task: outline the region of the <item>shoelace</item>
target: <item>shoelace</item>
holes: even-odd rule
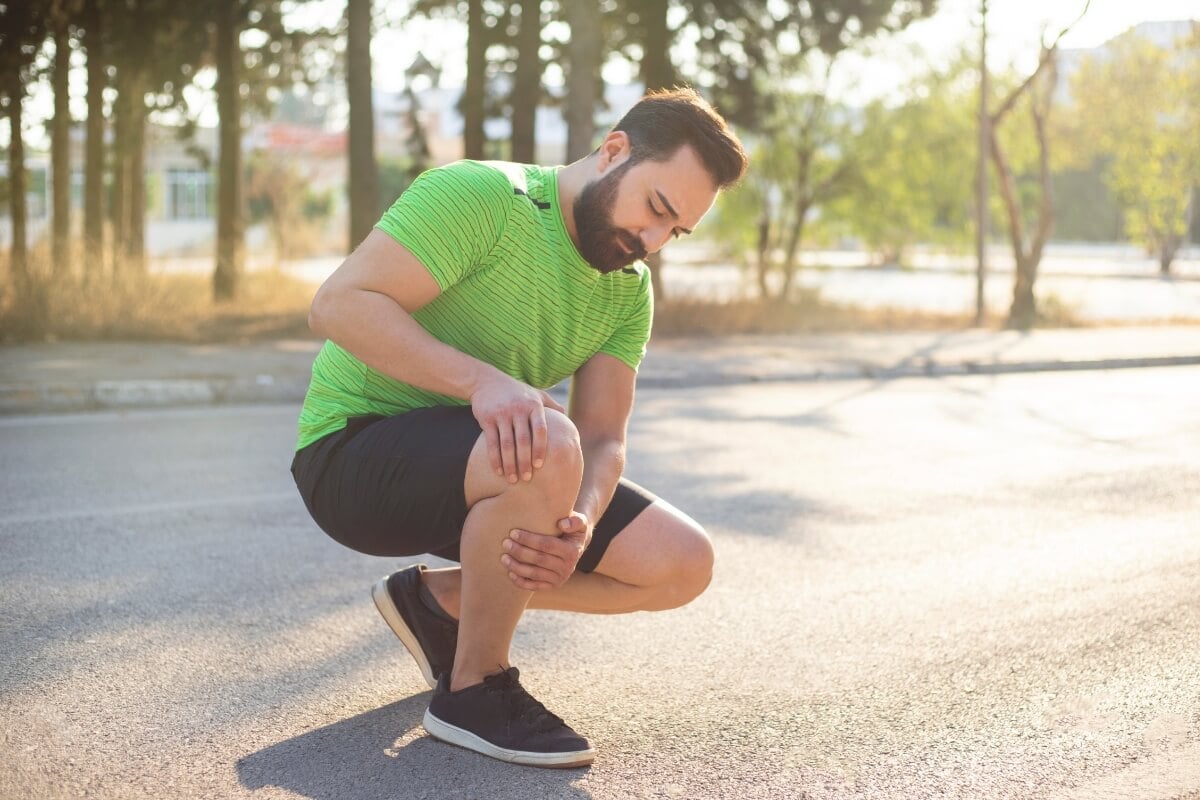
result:
[[[515,666],[495,675],[485,677],[484,682],[488,689],[502,695],[505,700],[507,716],[511,719],[524,719],[536,730],[545,732],[564,725],[563,720],[551,712],[524,689],[519,682],[519,672]]]

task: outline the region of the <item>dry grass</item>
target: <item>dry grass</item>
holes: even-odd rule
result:
[[[210,278],[202,275],[152,275],[114,280],[111,276],[86,282],[77,278],[49,279],[43,262],[35,265],[33,286],[19,299],[5,269],[0,268],[0,341],[107,340],[209,342],[245,342],[287,337],[308,337],[307,311],[316,286],[275,271],[256,271],[244,276],[238,300],[217,305],[212,299]],[[973,320],[969,314],[941,314],[893,309],[867,309],[824,302],[817,290],[803,290],[786,303],[746,300],[725,302],[678,299],[658,305],[655,326],[655,336],[710,336],[831,331],[950,330],[969,327]],[[1040,327],[1081,327],[1086,325],[1053,296],[1042,299]],[[1002,328],[1006,320],[998,317],[985,321],[989,327]]]
[[[789,301],[742,300],[725,302],[686,300],[669,301],[656,308],[654,326],[655,336],[679,336],[783,333],[905,330],[906,331],[963,329],[973,325],[973,314],[943,314],[894,308],[874,309],[832,303],[822,300],[817,290],[796,292]],[[1086,324],[1059,302],[1042,303],[1039,328],[1082,327]],[[1003,316],[993,316],[985,320],[986,327],[1003,328],[1006,321]]]
[[[262,271],[244,275],[237,301],[218,304],[213,301],[211,283],[207,276],[191,275],[131,276],[115,281],[111,276],[87,281],[77,278],[49,279],[39,270],[30,287],[19,297],[8,275],[0,285],[0,341],[93,340],[116,340],[208,342],[247,341],[308,335],[307,311],[316,287],[278,272]]]

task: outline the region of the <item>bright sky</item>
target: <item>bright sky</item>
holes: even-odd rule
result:
[[[849,57],[843,66],[846,72],[854,73],[861,91],[852,93],[854,101],[880,96],[919,73],[926,62],[945,62],[968,41],[974,51],[979,41],[980,0],[941,0],[938,12],[931,18],[914,24],[900,34],[872,46],[873,57]],[[1042,33],[1051,41],[1066,26],[1075,21],[1084,7],[1084,0],[988,0],[989,67],[995,71],[1015,66],[1020,71],[1028,71],[1036,65]],[[1092,0],[1088,11],[1063,39],[1059,46],[1066,49],[1095,47],[1142,22],[1150,21],[1200,19],[1200,0]]]
[[[940,10],[930,19],[917,23],[899,35],[871,44],[869,53],[844,57],[840,68],[843,99],[856,103],[888,93],[921,72],[926,63],[944,63],[967,42],[977,48],[980,0],[940,0]],[[373,82],[381,90],[400,90],[403,86],[403,72],[419,49],[443,68],[442,86],[461,85],[465,75],[465,23],[453,20],[401,22],[408,0],[376,0],[376,10],[393,21],[377,29],[373,45]],[[994,71],[1014,66],[1029,70],[1036,61],[1042,30],[1050,38],[1079,15],[1084,0],[989,0],[989,62]],[[1200,19],[1200,0],[1093,0],[1087,14],[1062,42],[1063,48],[1092,48],[1143,21]],[[27,139],[33,147],[47,146],[38,122],[50,115],[52,107],[48,88],[42,83],[27,104]],[[344,12],[345,0],[319,0],[305,6],[305,14],[321,20],[335,20]],[[85,113],[85,74],[81,68],[72,73],[72,112],[80,119]],[[606,78],[613,82],[630,80],[630,69],[614,64],[606,70]],[[208,97],[201,124],[215,124],[215,103]],[[561,74],[553,68],[547,72],[547,82],[561,81]],[[7,143],[7,125],[0,133],[0,144]]]

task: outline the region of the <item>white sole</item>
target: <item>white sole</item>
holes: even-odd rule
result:
[[[547,768],[570,768],[586,766],[593,762],[596,752],[592,747],[585,750],[556,753],[545,753],[511,750],[497,746],[468,731],[442,721],[427,710],[424,715],[423,725],[428,733],[438,739],[505,762]]]
[[[417,638],[404,621],[387,588],[387,576],[373,585],[372,596],[375,606],[385,621],[413,658],[430,688],[436,688],[437,680],[433,673],[431,665],[425,656]]]

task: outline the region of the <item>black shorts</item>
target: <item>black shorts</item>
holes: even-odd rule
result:
[[[326,436],[296,452],[291,470],[306,506],[316,523],[336,541],[365,554],[395,557],[428,553],[455,561],[459,560],[459,542],[468,510],[464,485],[468,459],[481,431],[468,406],[420,408],[394,417],[359,417],[350,419],[346,428]],[[611,503],[595,526],[593,538],[577,567],[582,572],[594,571],[614,537],[657,498],[631,481],[621,479]]]

